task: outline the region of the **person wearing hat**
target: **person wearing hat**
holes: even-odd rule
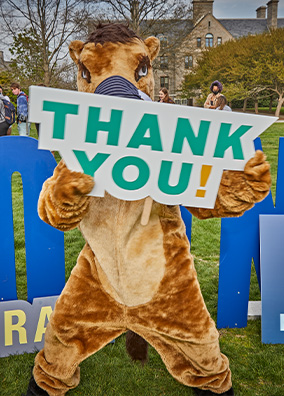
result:
[[[208,96],[204,104],[204,108],[215,109],[216,109],[217,106],[216,105],[217,100],[220,96],[223,88],[222,84],[217,80],[211,84],[210,89],[211,93]]]

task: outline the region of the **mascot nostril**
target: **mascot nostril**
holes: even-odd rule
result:
[[[147,342],[157,350],[171,375],[187,387],[192,387],[197,395],[234,395],[228,358],[220,352],[218,332],[203,300],[179,207],[154,202],[150,208],[149,220],[144,226],[141,222],[145,199],[134,201],[119,200],[106,192],[104,197],[88,196],[94,185],[94,178],[79,172],[71,172],[61,160],[52,177],[45,181],[39,198],[38,211],[42,220],[62,231],[68,231],[78,226],[86,241],[75,266],[57,302],[46,329],[44,348],[37,354],[27,395],[63,396],[71,389],[79,385],[80,379],[79,364],[84,360],[127,331],[127,349],[133,357],[142,361],[146,360]],[[70,43],[70,55],[78,68],[77,82],[79,91],[137,99],[153,100],[153,88],[154,84],[152,62],[159,52],[159,40],[153,36],[143,40],[125,26],[117,24],[98,25],[86,43],[77,40]],[[262,152],[257,152],[254,158],[247,162],[244,171],[224,171],[214,209],[188,207],[189,211],[198,218],[225,217],[240,216],[268,194],[271,182],[268,165]],[[94,395],[96,388],[94,379]]]

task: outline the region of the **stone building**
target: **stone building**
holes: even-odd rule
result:
[[[279,0],[269,0],[266,6],[260,6],[256,11],[256,18],[245,19],[218,19],[214,17],[213,8],[214,0],[192,0],[192,19],[180,22],[180,32],[184,31],[188,32],[184,38],[176,45],[172,51],[168,50],[169,46],[168,44],[174,37],[168,33],[160,33],[159,37],[161,40],[161,50],[154,67],[155,85],[155,100],[158,100],[158,95],[160,87],[167,87],[171,97],[178,103],[193,105],[191,99],[179,99],[179,95],[178,91],[185,75],[190,73],[192,67],[196,64],[196,60],[205,49],[213,46],[217,46],[227,41],[251,34],[259,34],[272,29],[284,27],[284,18],[278,18],[278,4]]]

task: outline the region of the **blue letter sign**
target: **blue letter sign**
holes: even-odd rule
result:
[[[0,247],[1,251],[0,266],[0,301],[17,300],[15,264],[14,239],[11,186],[11,180],[13,172],[18,172],[22,175],[23,191],[26,259],[27,285],[28,300],[31,304],[34,298],[41,297],[59,295],[65,283],[64,244],[63,233],[44,223],[39,217],[37,211],[38,198],[44,181],[52,175],[56,162],[52,154],[45,150],[38,150],[36,139],[18,136],[0,137],[0,203],[1,211],[0,234]]]
[[[284,231],[284,215],[260,215],[260,232],[261,254],[261,288],[262,310],[262,342],[267,343],[284,343],[284,287],[284,251],[283,247]]]
[[[259,283],[260,285],[260,253],[259,230],[259,214],[284,214],[284,138],[280,138],[279,147],[276,200],[276,206],[274,207],[271,193],[261,202],[257,204],[250,210],[245,213],[242,217],[236,218],[224,218],[221,222],[220,266],[219,271],[219,283],[218,304],[217,325],[219,328],[226,327],[245,327],[247,324],[247,317],[250,285],[251,265],[253,259]],[[256,149],[261,149],[260,138],[256,139]]]

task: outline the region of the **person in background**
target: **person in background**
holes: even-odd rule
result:
[[[20,85],[17,83],[12,83],[11,86],[12,93],[17,96],[17,118],[18,132],[20,136],[29,136],[30,130],[30,125],[28,122],[28,102],[26,94],[22,91],[21,90]]]
[[[3,94],[3,89],[1,85],[0,87],[0,97],[1,101],[0,106],[0,114],[1,112],[0,121],[0,136],[11,135],[12,129],[12,127],[6,122],[5,118],[5,114],[4,105],[2,101],[2,99],[6,100],[10,102],[10,98],[7,96]],[[4,121],[3,119],[4,116]]]
[[[221,94],[223,87],[221,83],[217,80],[211,84],[210,89],[211,93],[208,95],[206,100],[204,104],[204,108],[216,109],[216,102],[218,98]]]
[[[5,100],[10,101],[10,98],[7,96],[3,94],[3,89],[1,85],[0,87],[0,93],[3,97]]]
[[[216,110],[232,111],[232,110],[227,104],[227,100],[225,96],[224,95],[220,95],[217,100],[216,103]]]
[[[169,94],[167,88],[164,87],[160,89],[159,94],[159,98],[158,102],[165,103],[175,104],[174,103],[174,102],[169,96]]]
[[[5,96],[1,93],[0,94],[0,136],[12,135],[11,134],[11,128],[9,124],[7,122],[5,118],[5,111],[4,106],[3,99],[7,100]]]

